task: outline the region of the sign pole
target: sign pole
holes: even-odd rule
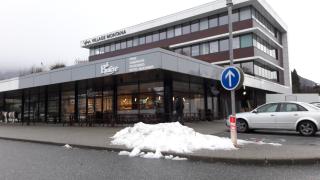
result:
[[[231,140],[235,147],[236,145],[237,147],[237,134],[236,121],[235,102],[235,90],[232,90],[231,93],[231,108],[232,114],[230,117],[230,130]],[[229,39],[229,50],[230,66],[232,66],[234,65],[233,60],[233,37],[232,30],[233,32],[232,21],[232,8],[233,4],[232,0],[226,0],[226,4],[228,9],[228,13]],[[231,118],[233,118],[232,120],[232,124],[231,122]]]

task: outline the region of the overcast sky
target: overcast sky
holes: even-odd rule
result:
[[[0,58],[1,66],[0,71],[4,71],[8,69],[21,69],[40,64],[50,65],[56,62],[64,62],[70,65],[74,63],[75,59],[88,59],[88,50],[80,48],[80,41],[95,36],[150,20],[209,2],[211,0],[163,0],[159,1],[141,0],[127,0],[117,1],[95,0],[56,0],[52,1],[46,0],[5,0],[1,2],[0,11]],[[319,9],[320,1],[312,0],[301,1],[279,0],[266,0],[286,23],[289,29],[289,57],[291,69],[296,68],[299,74],[314,81],[320,82],[320,58],[318,58],[320,37],[319,35],[313,36],[320,31],[319,19],[320,15]]]

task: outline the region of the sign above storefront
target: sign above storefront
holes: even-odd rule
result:
[[[121,30],[119,31],[118,31],[111,33],[103,35],[90,39],[85,40],[81,42],[81,45],[82,47],[95,44],[97,43],[111,39],[125,35],[127,33],[126,30]]]
[[[119,67],[117,66],[112,66],[108,63],[110,62],[106,62],[106,63],[101,65],[101,74],[109,75],[114,74],[114,73],[119,71]]]

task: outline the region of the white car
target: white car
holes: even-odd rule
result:
[[[269,103],[262,105],[250,112],[236,114],[237,126],[237,132],[248,132],[249,130],[260,129],[290,130],[300,132],[301,135],[306,136],[311,136],[315,134],[320,128],[320,108],[307,103],[299,102],[279,102],[275,103]],[[229,126],[230,125],[229,118],[226,121],[226,125]]]

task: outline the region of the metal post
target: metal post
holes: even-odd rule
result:
[[[228,9],[228,17],[229,35],[229,50],[230,66],[233,66],[233,36],[232,31],[233,33],[232,18],[232,8],[233,4],[232,0],[226,0],[226,4]],[[231,93],[231,107],[232,115],[234,118],[236,114],[235,109],[235,90],[232,90]],[[236,147],[237,145],[237,137],[236,128],[235,131],[231,132],[231,138],[232,142]]]

